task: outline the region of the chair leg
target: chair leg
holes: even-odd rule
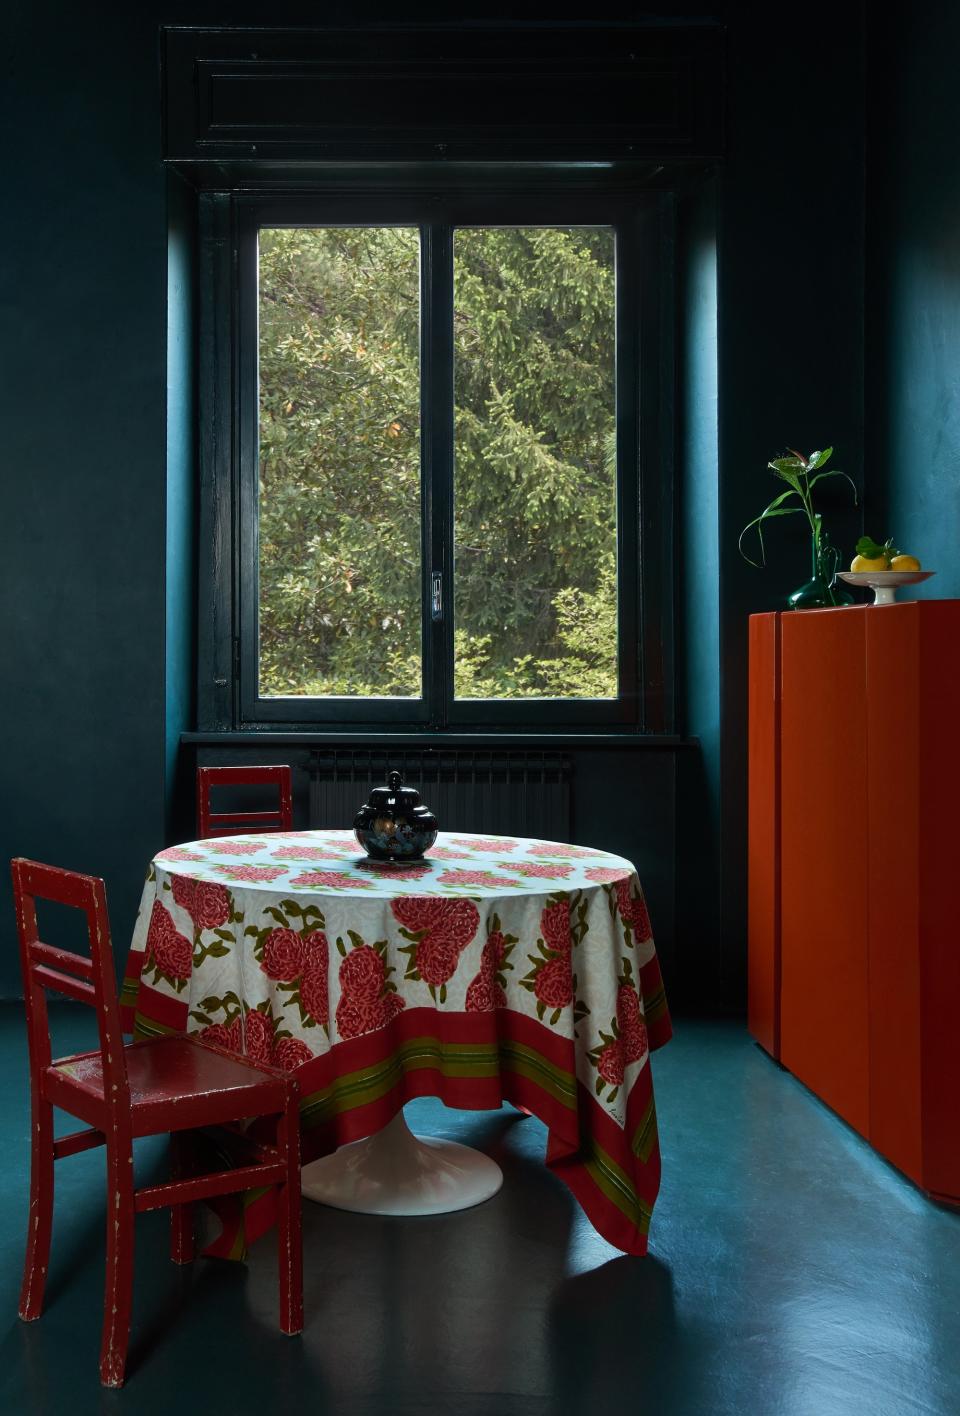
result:
[[[112,1137],[107,1141],[107,1244],[104,1319],[100,1359],[100,1380],[105,1387],[119,1387],[123,1385],[130,1326],[134,1256],[134,1192],[131,1142]]]
[[[53,1108],[49,1103],[35,1098],[32,1110],[31,1171],[29,1220],[26,1252],[18,1315],[25,1321],[33,1321],[41,1316],[51,1241],[54,1189]]]
[[[171,1206],[171,1260],[177,1264],[188,1264],[194,1259],[194,1204],[183,1204]],[[171,1171],[173,1180],[183,1179],[190,1174],[189,1156],[191,1151],[189,1137],[183,1133],[172,1133],[170,1138],[171,1146]]]
[[[289,1097],[285,1111],[278,1124],[278,1138],[287,1162],[287,1179],[280,1187],[278,1198],[279,1219],[278,1248],[280,1288],[280,1328],[287,1335],[299,1334],[303,1328],[302,1217],[299,1110],[296,1092]]]

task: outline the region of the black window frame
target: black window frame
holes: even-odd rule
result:
[[[552,733],[629,731],[657,735],[674,731],[673,644],[672,197],[663,190],[564,191],[542,187],[534,190],[476,191],[205,192],[200,197],[201,540],[212,552],[200,568],[199,726],[210,730],[456,732],[496,729]],[[601,225],[614,227],[616,243],[616,376],[618,654],[618,698],[457,700],[453,695],[453,233],[457,226]],[[260,697],[258,690],[258,343],[257,236],[262,226],[413,225],[421,230],[421,400],[423,699]],[[445,616],[437,623],[431,616],[431,576],[441,573]]]

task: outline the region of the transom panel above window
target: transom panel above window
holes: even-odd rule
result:
[[[656,331],[644,340],[640,319],[658,318],[660,256],[645,220],[645,198],[592,194],[460,197],[384,195],[330,198],[231,197],[230,243],[236,258],[219,286],[233,285],[234,455],[217,470],[219,507],[231,510],[233,566],[212,597],[223,630],[230,607],[235,725],[417,728],[662,726],[661,665],[644,668],[644,643],[661,647],[660,536],[642,536],[645,488],[655,486],[651,509],[662,505],[661,467],[648,467],[655,438],[640,426],[640,385],[659,429]],[[642,633],[652,611],[659,622],[655,635]]]

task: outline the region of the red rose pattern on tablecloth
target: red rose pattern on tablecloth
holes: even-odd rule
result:
[[[189,940],[178,932],[162,936],[154,942],[153,957],[156,968],[163,974],[179,983],[189,979],[192,967],[192,946]]]
[[[333,889],[368,889],[373,888],[373,883],[357,875],[351,875],[334,871],[319,870],[305,872],[290,879],[290,887],[301,887],[316,886]]]
[[[281,1038],[276,1042],[273,1052],[272,1060],[273,1064],[287,1071],[292,1071],[311,1059],[314,1055],[307,1044],[301,1039],[290,1036]]]
[[[275,1041],[276,1024],[273,1018],[265,1012],[253,1008],[245,1014],[243,1022],[243,1038],[244,1054],[251,1060],[269,1063],[272,1058]]]
[[[494,915],[491,923],[492,927],[482,950],[480,970],[468,986],[465,1001],[465,1012],[487,1012],[507,1007],[505,970],[513,969],[508,957],[517,941],[517,936],[502,933],[499,915]]]
[[[237,1006],[236,1014],[229,1023],[214,1023],[203,1027],[198,1034],[200,1040],[248,1057],[252,1061],[276,1066],[292,1072],[315,1056],[307,1043],[282,1030],[272,1013],[261,1008],[241,1012],[234,995],[230,993],[228,1006]],[[211,999],[207,1003],[221,1003],[221,1000]]]
[[[155,945],[158,939],[167,934],[176,933],[176,928],[172,916],[159,900],[155,899],[152,905],[146,944],[146,956],[148,960],[154,950]]]
[[[463,949],[474,939],[480,920],[479,913],[473,901],[444,899],[427,896],[398,897],[390,902],[391,912],[406,931],[410,931],[409,937],[429,934],[433,937],[443,937],[454,942],[459,950]]]
[[[446,985],[456,972],[461,952],[451,940],[441,937],[427,937],[416,948],[416,965],[420,978],[430,986],[431,990],[438,989],[442,991],[442,1001],[446,1000]]]
[[[424,854],[426,859],[448,860],[455,860],[459,861],[464,859],[464,852],[451,850],[445,847],[433,846],[426,850]]]
[[[298,1008],[300,1026],[306,1028],[318,1025],[329,1035],[328,961],[329,948],[322,911],[313,903],[302,906],[295,901],[285,900],[282,907],[270,905],[266,911],[277,923],[273,926],[249,925],[244,933],[253,939],[253,955],[263,974],[275,983],[274,998],[284,1009],[294,1005]]]
[[[642,892],[634,894],[632,888],[635,878],[631,873],[617,881],[614,887],[617,905],[627,935],[632,932],[637,943],[646,943],[652,936],[652,932],[647,908]],[[632,942],[627,936],[626,941],[628,945]],[[636,886],[639,892],[639,881]]]
[[[193,902],[197,882],[191,879],[173,874],[170,877],[171,892],[175,903],[189,913],[192,920]]]
[[[197,970],[208,957],[222,958],[228,955],[236,944],[236,934],[223,926],[242,922],[242,914],[234,912],[233,898],[227,889],[221,884],[171,874],[163,888],[170,889],[174,902],[188,913],[193,924],[192,969]]]
[[[294,846],[271,851],[271,856],[276,859],[293,861],[306,860],[333,860],[342,861],[342,851],[327,847],[313,846]]]
[[[626,1063],[637,1061],[648,1051],[648,1041],[646,1025],[641,1012],[639,996],[632,982],[622,984],[618,990],[617,1009],[617,1021],[624,1052],[624,1059]]]
[[[406,1006],[390,979],[394,970],[386,961],[387,940],[369,946],[355,931],[348,931],[352,947],[348,952],[342,938],[337,939],[337,948],[342,957],[339,972],[341,994],[335,1013],[336,1028],[342,1040],[347,1040],[377,1030],[384,1026]]]
[[[463,950],[473,941],[480,923],[479,911],[473,901],[439,899],[431,897],[400,897],[391,901],[391,910],[401,927],[400,933],[412,943],[400,948],[408,956],[405,979],[426,981],[435,1001],[445,1002],[447,995],[446,985],[455,973]]]
[[[327,1031],[329,1018],[328,961],[326,949],[316,955],[316,961],[306,968],[300,980],[300,1002],[302,1007],[313,1020]]]
[[[232,912],[232,900],[226,888],[220,884],[204,881],[197,881],[171,874],[170,881],[174,901],[188,912],[197,931],[211,930],[226,924],[230,920]]]
[[[517,887],[520,882],[497,875],[488,870],[449,869],[436,876],[437,884],[447,886],[476,886],[486,888]]]
[[[199,1035],[201,1039],[215,1044],[237,1053],[242,1053],[243,1041],[243,1028],[242,1019],[238,1012],[237,1016],[230,1024],[216,1023],[210,1024],[200,1030]]]
[[[230,879],[236,881],[252,883],[271,883],[287,873],[282,866],[273,867],[261,865],[244,864],[217,864],[212,867]]]
[[[549,949],[562,956],[570,957],[572,945],[570,910],[570,897],[562,896],[541,912],[540,928],[543,939]]]
[[[534,984],[534,994],[546,1009],[559,1010],[569,1005],[573,1000],[573,977],[570,956],[566,955],[547,961],[536,970]]]
[[[239,856],[252,855],[264,850],[266,846],[265,842],[243,839],[233,840],[219,839],[200,842],[203,847],[218,856],[223,855],[234,855]]]
[[[173,918],[159,900],[155,900],[152,907],[145,949],[144,972],[153,971],[155,983],[159,974],[174,986],[178,993],[182,991],[192,972],[193,950],[190,940],[177,931]]]
[[[192,916],[197,930],[210,930],[226,924],[230,919],[232,911],[232,901],[229,893],[223,885],[199,880],[196,884],[194,896]]]
[[[589,858],[601,854],[601,852],[553,842],[536,842],[529,847],[529,854],[578,858]]]
[[[537,1016],[543,1021],[549,1010],[548,1023],[555,1027],[566,1008],[572,1004],[575,1036],[577,1024],[590,1012],[587,1004],[576,998],[577,980],[572,964],[573,945],[580,942],[587,930],[585,899],[579,894],[571,896],[561,894],[553,898],[541,913],[540,926],[541,936],[537,941],[537,953],[527,955],[532,969],[518,982],[535,995]],[[572,918],[575,911],[577,919],[575,927]]]
[[[611,883],[629,878],[629,871],[625,868],[599,867],[592,867],[585,870],[585,877],[595,883]]]
[[[379,952],[371,946],[365,944],[354,948],[344,959],[339,970],[340,985],[343,991],[352,994],[366,996],[372,993],[378,995],[385,981],[385,961]]]
[[[613,1087],[613,1092],[609,1098],[610,1102],[615,1099],[619,1087],[622,1083],[624,1078],[624,1061],[622,1045],[619,1040],[612,1040],[599,1050],[597,1059],[598,1077],[597,1089],[599,1094],[604,1082]]]
[[[552,879],[563,878],[572,873],[574,867],[568,863],[559,862],[545,863],[513,860],[498,863],[502,868],[525,877]]]
[[[189,862],[194,862],[206,859],[201,853],[192,851],[179,847],[171,847],[159,853],[154,859],[158,862],[178,861]]]
[[[598,1097],[603,1096],[607,1088],[612,1088],[605,1099],[609,1105],[613,1103],[624,1080],[626,1066],[641,1060],[648,1052],[648,1035],[635,982],[630,958],[624,955],[619,978],[615,1018],[611,1020],[608,1031],[601,1028],[599,1032],[600,1042],[587,1054],[589,1061],[598,1069],[595,1089]]]
[[[292,929],[280,927],[269,931],[263,944],[263,952],[259,967],[268,977],[276,981],[289,982],[299,977],[303,971],[306,955],[305,945],[301,936]]]

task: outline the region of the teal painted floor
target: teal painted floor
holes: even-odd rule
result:
[[[502,1193],[474,1211],[420,1220],[384,1220],[305,1205],[306,1332],[295,1340],[277,1332],[274,1245],[264,1239],[245,1266],[200,1260],[184,1271],[168,1262],[166,1215],[139,1217],[133,1338],[126,1388],[103,1392],[96,1381],[103,1257],[102,1157],[92,1152],[60,1163],[48,1311],[29,1327],[16,1318],[27,1192],[27,1115],[24,1035],[18,1007],[0,1007],[0,1128],[6,1199],[0,1222],[0,1413],[74,1416],[126,1410],[139,1416],[227,1416],[289,1412],[323,1416],[716,1416],[956,1416],[960,1411],[960,1217],[930,1204],[800,1086],[763,1056],[735,1023],[680,1022],[674,1041],[653,1059],[665,1172],[647,1260],[622,1257],[595,1234],[566,1190],[543,1166],[544,1128],[512,1111],[458,1114],[426,1099],[406,1108],[415,1129],[469,1142],[495,1156],[506,1174]],[[62,1053],[85,1045],[87,1016],[62,1008],[58,1020]],[[139,1154],[140,1176],[162,1173],[163,1143],[147,1142]]]

